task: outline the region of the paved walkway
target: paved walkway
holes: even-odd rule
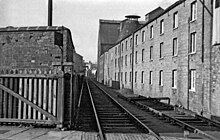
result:
[[[54,129],[38,128],[31,128],[21,127],[21,128],[13,126],[0,126],[0,140],[98,140],[97,133],[90,132],[74,131],[62,131]],[[125,134],[113,133],[115,134],[110,133],[108,134],[106,134],[106,136],[107,140],[156,140],[156,138],[150,135],[146,134]],[[161,137],[165,140],[184,140],[184,138],[173,137],[165,136]],[[193,140],[197,139],[195,138],[193,138]],[[189,140],[190,140],[190,138],[186,139]]]

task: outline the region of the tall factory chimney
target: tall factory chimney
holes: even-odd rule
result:
[[[52,26],[52,13],[53,9],[52,0],[48,0],[48,26]]]

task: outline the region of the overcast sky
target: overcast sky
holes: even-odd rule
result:
[[[89,61],[96,62],[97,56],[97,47],[98,35],[99,19],[120,20],[124,20],[124,16],[131,14],[136,14],[141,16],[141,20],[144,20],[144,15],[151,11],[159,6],[165,8],[173,3],[178,0],[53,0],[53,25],[64,26],[71,30],[73,42],[75,46],[76,52],[84,57],[84,60]],[[0,27],[13,26],[47,26],[47,0],[0,0]]]

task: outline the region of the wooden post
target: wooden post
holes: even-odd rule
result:
[[[62,128],[63,127],[64,119],[64,75],[62,71],[61,70],[59,74],[58,85],[58,89],[57,104],[57,120],[59,123],[57,125],[58,128]]]

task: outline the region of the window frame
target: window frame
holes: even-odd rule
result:
[[[196,32],[192,32],[190,35],[190,43],[189,54],[193,54],[196,53],[197,40],[196,42],[197,37]]]
[[[138,43],[138,34],[136,34],[135,37],[135,44],[137,47]]]
[[[142,49],[142,62],[144,62],[144,53],[145,49]]]
[[[136,51],[135,54],[135,62],[137,65],[138,61],[137,58],[138,60],[138,55],[137,57],[138,53],[138,51]]]
[[[159,57],[160,59],[163,58],[163,50],[164,42],[161,42],[160,45],[160,50]]]
[[[149,74],[149,85],[152,85],[153,83],[153,71],[150,71]]]
[[[163,70],[160,70],[159,73],[159,85],[162,86],[163,86]]]
[[[173,15],[173,29],[179,28],[178,27],[178,12],[175,12]]]
[[[177,37],[175,38],[173,38],[173,55],[171,56],[177,56],[178,54],[178,41]],[[176,50],[176,54],[175,51],[175,49]],[[175,48],[176,46],[176,49]]]
[[[135,73],[135,83],[137,83],[137,70]]]
[[[177,70],[175,69],[173,70],[172,71],[172,88],[177,89]]]
[[[154,32],[153,25],[151,25],[150,28],[150,39],[153,39],[154,37]]]
[[[191,21],[195,21],[197,18],[197,1],[195,1],[191,3],[191,8],[190,15]]]
[[[153,46],[150,46],[150,61],[154,60],[153,59]]]
[[[189,90],[195,92],[196,90],[196,70],[195,69],[191,69],[189,75]]]
[[[163,18],[160,22],[160,35],[164,34],[164,20]]]

